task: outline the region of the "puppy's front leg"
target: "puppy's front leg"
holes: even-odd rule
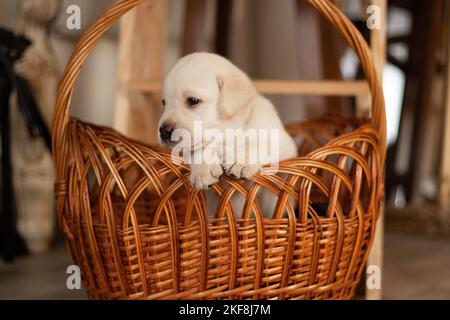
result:
[[[258,158],[258,149],[256,143],[250,143],[246,142],[246,143],[239,144],[233,148],[226,148],[226,155],[223,167],[227,175],[231,175],[237,178],[243,178],[247,179],[250,178],[259,172],[260,172],[262,166]]]
[[[191,167],[191,171],[190,180],[192,186],[197,189],[204,190],[209,189],[211,185],[212,185],[218,182],[220,177],[223,173],[222,167],[218,158],[209,159],[209,161],[205,161],[205,159],[202,159],[203,155],[195,154],[197,152],[203,152],[203,150],[199,150],[194,152],[193,158],[193,162],[190,167]]]
[[[245,164],[239,163],[235,163],[230,165],[224,165],[225,171],[227,175],[231,175],[239,179],[242,178],[247,179],[252,177],[256,174],[261,170],[261,165],[259,164]]]

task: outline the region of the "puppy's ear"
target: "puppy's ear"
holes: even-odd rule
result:
[[[218,76],[217,79],[220,90],[219,106],[219,110],[223,119],[227,120],[233,117],[238,112],[247,106],[252,99],[257,95],[257,92],[249,78],[244,74],[231,73]]]

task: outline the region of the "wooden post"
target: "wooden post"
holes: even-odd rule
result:
[[[206,51],[207,49],[206,32],[205,28],[206,22],[207,0],[187,0],[186,2],[183,43],[183,56],[197,51]]]
[[[165,0],[154,0],[145,2],[124,17],[120,27],[119,44],[119,56],[118,83],[114,121],[115,128],[133,139],[152,144],[157,142],[157,125],[161,111],[159,93],[152,93],[138,92],[129,90],[129,83],[134,80],[161,80],[163,75],[165,43],[165,10],[166,4]]]
[[[447,36],[447,68],[446,91],[446,101],[444,113],[445,117],[443,126],[444,130],[443,143],[442,148],[441,173],[440,199],[440,203],[444,210],[443,210],[446,214],[450,214],[450,14],[447,13],[446,38]],[[447,219],[450,219],[448,216]]]
[[[372,4],[379,8],[381,28],[379,29],[373,29],[371,32],[371,48],[373,52],[375,66],[381,78],[382,78],[383,70],[385,64],[386,58],[387,30],[387,0],[372,0]],[[383,275],[383,248],[384,240],[383,242],[384,228],[384,204],[380,210],[380,216],[377,222],[375,237],[369,257],[368,256],[367,266],[377,266],[381,271],[381,278]],[[366,287],[366,299],[371,300],[377,300],[382,299],[382,289],[370,289]]]
[[[323,51],[321,47],[322,42],[321,23],[320,16],[317,11],[302,0],[297,0],[296,38],[300,40],[297,41],[296,56],[299,67],[299,72],[303,79],[312,79],[316,80],[321,78],[323,74],[321,63],[325,60],[323,57]],[[326,107],[326,101],[324,97],[318,96],[311,96],[309,97],[303,97],[307,112],[309,118],[316,118],[320,115],[323,114]],[[315,57],[320,54],[320,58],[312,59],[309,57]],[[308,40],[308,46],[303,45]]]

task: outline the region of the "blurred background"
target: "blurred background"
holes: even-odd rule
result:
[[[377,259],[382,271],[382,287],[377,296],[386,299],[450,299],[450,4],[444,0],[423,1],[403,0],[335,0],[376,50],[376,61],[385,62],[382,67],[388,125],[388,154],[386,172],[386,196],[385,213],[377,240]],[[214,51],[226,56],[255,79],[359,81],[365,79],[356,58],[333,28],[302,0],[156,0],[155,6],[143,5],[102,38],[84,68],[72,100],[72,115],[87,121],[116,128],[131,137],[150,143],[155,143],[156,123],[161,110],[157,93],[160,79],[179,57],[194,51]],[[0,0],[0,19],[2,54],[8,50],[18,54],[10,67],[1,65],[0,98],[2,133],[2,161],[0,215],[0,299],[84,299],[83,290],[67,290],[67,267],[71,265],[54,212],[53,193],[54,175],[46,128],[50,128],[58,80],[78,39],[88,27],[115,0]],[[325,113],[370,114],[367,92],[356,86],[354,97],[285,96],[269,95],[285,123],[318,117]],[[19,81],[11,87],[9,82],[12,72]],[[10,136],[3,129],[10,127]]]

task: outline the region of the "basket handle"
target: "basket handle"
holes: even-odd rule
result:
[[[76,81],[86,60],[98,41],[119,18],[135,7],[147,0],[121,0],[106,11],[96,20],[78,42],[64,72],[60,81],[52,128],[52,144],[56,163],[64,163],[63,157],[67,150],[66,138],[69,119],[69,108]],[[372,101],[372,115],[371,122],[379,130],[380,148],[382,155],[382,161],[384,161],[384,153],[386,141],[386,123],[383,93],[379,77],[375,67],[371,51],[365,40],[349,19],[329,0],[305,0],[331,22],[340,32],[358,57],[367,79],[370,88]],[[61,178],[62,174],[57,176]]]

